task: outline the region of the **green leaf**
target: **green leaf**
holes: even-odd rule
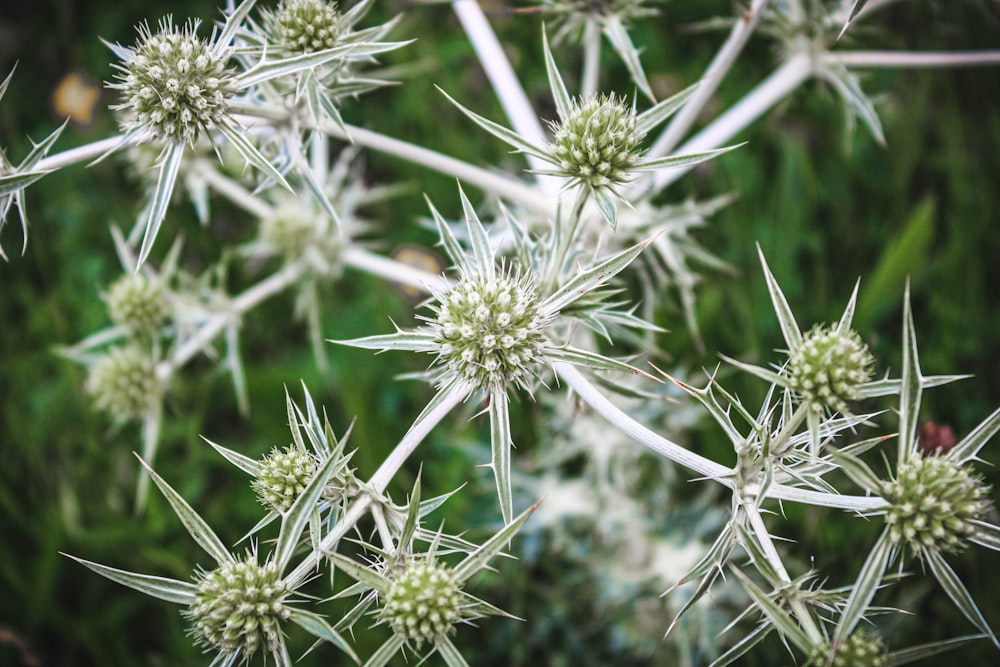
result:
[[[558,161],[553,158],[546,150],[527,141],[511,130],[485,118],[471,111],[459,103],[438,87],[439,91],[464,114],[485,130],[521,152],[532,155],[550,163],[558,165]]]
[[[217,129],[223,133],[244,159],[248,163],[254,166],[270,178],[290,192],[295,192],[282,175],[250,141],[244,134],[245,129],[223,122],[218,125]]]
[[[811,644],[805,632],[788,613],[769,596],[759,588],[744,574],[737,567],[731,567],[731,570],[754,602],[782,635],[791,641],[796,647],[805,652],[809,651]]]
[[[490,392],[489,403],[489,414],[492,458],[491,463],[495,478],[502,517],[505,523],[509,522],[513,514],[513,501],[510,472],[510,452],[512,445],[509,416],[509,405],[506,389],[502,387],[493,387]]]
[[[229,45],[233,40],[243,21],[248,15],[257,0],[245,0],[235,8],[232,13],[227,16],[222,30],[213,42],[215,55],[223,55]]]
[[[485,567],[491,559],[500,553],[539,505],[536,503],[524,511],[511,521],[502,529],[471,553],[454,568],[453,574],[457,583],[463,584],[476,573]]]
[[[768,623],[762,623],[757,626],[752,631],[741,638],[740,641],[711,663],[710,667],[724,667],[733,663],[744,655],[751,649],[758,644],[774,629],[772,625]]]
[[[859,300],[857,318],[860,327],[871,328],[881,313],[894,303],[905,286],[908,275],[917,275],[927,263],[934,243],[934,221],[936,217],[936,200],[931,196],[926,196],[912,209],[901,231],[883,245],[884,249],[871,273],[866,278],[866,292]]]
[[[376,572],[369,567],[360,565],[351,559],[344,556],[338,553],[334,552],[329,554],[329,558],[333,561],[334,566],[340,569],[357,581],[372,589],[384,594],[390,585],[390,581],[384,576]]]
[[[148,472],[151,478],[168,501],[183,524],[193,538],[207,553],[213,557],[220,566],[234,561],[233,557],[215,533],[208,525],[173,488],[154,471],[142,458],[137,456],[141,464]]]
[[[639,52],[633,44],[631,39],[619,16],[610,13],[602,22],[602,32],[624,63],[633,81],[642,93],[651,100],[655,102],[655,98],[639,58]]]
[[[137,262],[136,271],[145,262],[151,251],[154,242],[167,211],[179,171],[186,146],[182,143],[174,143],[165,148],[160,160],[158,178],[150,205],[145,225],[145,229]]]
[[[453,265],[458,266],[464,263],[465,254],[461,246],[452,232],[447,222],[436,209],[430,199],[425,195],[426,200],[436,224],[438,231],[441,244]]]
[[[795,320],[794,316],[782,291],[767,264],[762,250],[759,244],[757,246],[759,258],[763,269],[768,290],[784,339],[789,350],[798,348],[802,342],[801,330]]]
[[[1000,408],[999,408],[976,427],[952,449],[945,456],[950,459],[961,463],[975,459],[982,447],[990,441],[1000,428]]]
[[[495,271],[493,251],[490,246],[488,235],[474,208],[459,184],[459,193],[473,254],[474,262],[478,273],[492,277]]]
[[[376,652],[364,663],[364,667],[384,667],[388,662],[405,644],[405,639],[399,635],[393,634],[386,642],[382,644]]]
[[[346,340],[327,340],[332,343],[365,349],[386,350],[398,350],[424,352],[435,351],[437,346],[435,335],[429,332],[409,332],[399,331],[398,333],[372,336],[362,338]]]
[[[888,663],[890,667],[896,667],[903,665],[948,651],[975,640],[986,638],[989,635],[969,635],[916,646],[891,652],[888,656]]]
[[[853,481],[865,490],[876,494],[880,493],[881,481],[868,465],[855,456],[844,451],[833,448],[830,453],[841,469]]]
[[[649,374],[624,362],[619,361],[594,352],[587,351],[582,349],[566,346],[559,348],[553,348],[546,350],[546,356],[552,359],[563,361],[580,366],[586,366],[592,369],[626,373],[640,375],[649,378],[654,377]]]
[[[869,553],[845,604],[831,642],[838,646],[843,644],[861,621],[881,583],[894,549],[889,533],[888,527],[886,527]]]
[[[21,172],[0,176],[0,197],[4,197],[20,191],[38,180],[50,172],[46,171],[29,171],[27,172]]]
[[[457,648],[453,644],[447,636],[443,636],[436,641],[435,647],[443,659],[448,667],[469,667],[467,663]]]
[[[904,293],[902,348],[903,355],[902,364],[899,418],[900,426],[897,464],[902,465],[916,450],[916,434],[922,391],[922,384],[916,338],[911,306],[909,283],[907,282]]]
[[[314,475],[312,479],[292,505],[282,517],[278,540],[276,544],[274,557],[280,571],[284,570],[298,545],[300,537],[324,490],[332,472],[338,464],[337,457],[329,456]]]
[[[583,272],[566,283],[557,291],[545,299],[541,305],[541,310],[555,313],[559,311],[616,275],[627,267],[649,244],[653,239],[648,239],[624,250]]]
[[[62,554],[115,582],[156,598],[170,602],[185,605],[191,605],[196,599],[197,587],[193,584],[173,579],[135,573],[113,568],[72,556],[68,554]]]
[[[260,474],[262,467],[259,461],[246,456],[217,444],[201,435],[203,440],[211,446],[229,462],[252,477],[256,478]]]
[[[981,612],[963,583],[938,550],[924,550],[923,554],[925,561],[929,566],[932,573],[948,595],[965,617],[1000,650],[1000,643],[983,616]]]
[[[400,552],[404,552],[408,549],[419,526],[419,520],[421,516],[421,496],[422,492],[421,483],[421,476],[418,472],[409,497],[407,503],[407,511],[404,523],[399,536],[398,541]]]
[[[543,25],[543,49],[547,75],[550,88],[556,105],[557,113],[560,119],[565,122],[569,117],[571,113],[572,105],[571,99],[554,59],[550,49],[544,24]]]
[[[739,144],[702,152],[679,155],[668,156],[652,159],[642,159],[631,168],[635,171],[650,171],[663,168],[684,167],[698,164],[707,161],[744,145],[746,142]]]
[[[332,628],[322,616],[308,611],[296,608],[289,608],[291,613],[289,620],[316,637],[334,645],[345,653],[356,663],[361,663],[359,658],[348,643]]]
[[[970,523],[978,529],[967,539],[974,543],[996,551],[1000,551],[1000,526],[990,523],[978,520],[970,520]]]

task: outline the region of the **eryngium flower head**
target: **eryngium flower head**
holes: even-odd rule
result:
[[[263,12],[265,26],[274,44],[278,49],[291,55],[321,51],[335,47],[342,28],[341,23],[341,16],[336,4],[325,0],[283,0],[276,10]]]
[[[125,122],[128,130],[138,127],[145,129],[154,141],[193,144],[202,131],[221,123],[226,116],[235,88],[234,75],[225,67],[227,55],[196,36],[197,22],[190,22],[182,28],[173,25],[169,18],[160,22],[158,33],[152,34],[147,24],[139,25],[139,39],[123,64],[115,65],[120,71],[117,83],[110,85],[122,92],[123,102],[114,108],[128,111]]]
[[[415,559],[407,562],[391,579],[381,617],[388,622],[394,633],[419,649],[424,642],[434,643],[438,638],[446,636],[453,630],[453,625],[461,619],[461,591],[450,570],[443,565],[432,560]]]
[[[552,126],[554,138],[550,151],[560,160],[560,165],[567,175],[594,188],[618,185],[630,180],[629,171],[641,157],[636,148],[642,137],[637,128],[637,116],[633,108],[626,104],[625,100],[614,95],[600,95],[574,101],[567,117]]]
[[[261,470],[251,485],[261,503],[265,506],[282,513],[288,510],[312,479],[318,467],[317,458],[305,451],[291,446],[282,449],[274,448],[261,462]]]
[[[111,349],[90,366],[85,388],[94,398],[97,407],[108,412],[113,418],[138,418],[143,416],[159,396],[159,383],[156,378],[154,362],[149,354],[136,346],[125,346]]]
[[[858,334],[852,330],[841,332],[829,327],[816,326],[803,336],[802,344],[789,351],[788,370],[791,387],[801,399],[817,411],[827,408],[837,412],[848,412],[847,402],[858,399],[858,387],[871,380],[874,359]]]
[[[105,297],[111,319],[116,325],[123,326],[136,333],[143,334],[151,334],[157,331],[171,319],[172,311],[168,296],[163,286],[146,278],[140,274],[126,274],[114,282]]]
[[[441,358],[452,373],[478,387],[505,386],[512,383],[527,387],[546,339],[541,332],[547,321],[539,311],[539,296],[532,282],[502,266],[494,276],[479,274],[467,275],[440,296],[434,328]]]
[[[241,653],[246,661],[262,646],[273,652],[281,646],[281,622],[289,618],[292,613],[283,601],[289,590],[281,580],[277,566],[273,563],[257,564],[255,555],[242,560],[226,562],[216,569],[203,574],[197,584],[196,599],[184,613],[193,623],[192,631],[198,643],[231,655]]]
[[[917,554],[926,549],[955,553],[965,549],[967,538],[978,530],[972,521],[983,519],[989,510],[988,487],[969,467],[945,457],[913,455],[898,468],[896,480],[884,482],[880,493],[890,505],[885,514],[885,520],[890,528],[890,538],[895,543],[906,542]]]
[[[852,633],[839,648],[831,661],[827,661],[830,650],[830,645],[816,647],[810,656],[809,664],[818,665],[826,665],[830,667],[887,667],[890,663],[888,654],[885,646],[881,639],[876,633],[859,630]]]

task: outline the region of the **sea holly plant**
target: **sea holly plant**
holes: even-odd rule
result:
[[[430,205],[443,245],[459,274],[452,284],[433,293],[432,317],[424,317],[426,324],[421,329],[335,342],[362,348],[381,350],[405,350],[435,354],[430,374],[439,391],[424,412],[444,403],[462,401],[476,393],[485,399],[489,415],[492,453],[491,467],[495,475],[501,510],[506,521],[514,518],[510,476],[510,436],[509,391],[516,389],[532,392],[543,380],[547,367],[557,361],[601,371],[644,373],[627,363],[571,345],[564,337],[565,313],[594,289],[602,287],[634,260],[649,242],[641,243],[572,274],[546,292],[540,266],[520,266],[512,261],[498,260],[485,227],[465,193],[460,191],[470,252],[464,251],[444,218]],[[598,302],[595,319],[615,317]],[[624,313],[621,321],[633,320]],[[574,319],[583,319],[583,315],[574,313]]]
[[[185,606],[183,614],[191,624],[191,633],[196,643],[215,655],[211,665],[231,665],[248,662],[259,652],[268,653],[277,665],[293,665],[286,642],[283,627],[286,623],[294,624],[322,640],[335,644],[357,663],[358,659],[350,647],[321,615],[300,607],[306,600],[296,595],[296,584],[286,574],[317,501],[323,492],[338,460],[332,456],[318,468],[310,481],[282,515],[279,535],[273,549],[261,564],[256,545],[252,546],[242,555],[233,554],[195,510],[164,480],[150,468],[149,474],[193,538],[215,560],[216,568],[195,571],[194,583],[156,576],[129,572],[71,556],[76,561],[111,580],[157,598]]]

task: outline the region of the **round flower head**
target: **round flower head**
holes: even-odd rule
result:
[[[989,510],[988,487],[970,469],[946,457],[914,455],[899,466],[896,480],[883,483],[881,494],[890,505],[885,514],[885,521],[890,527],[890,538],[895,543],[906,542],[917,554],[926,549],[957,553],[966,547],[968,537],[978,531],[972,521],[983,519]]]
[[[425,642],[434,643],[438,638],[446,636],[453,630],[453,625],[461,619],[461,591],[452,574],[445,566],[432,560],[415,559],[409,561],[392,577],[381,616],[390,626],[395,634],[418,648]]]
[[[279,512],[287,511],[303,491],[316,472],[318,465],[317,459],[308,452],[292,447],[287,447],[282,449],[274,448],[261,462],[261,470],[251,485],[261,503]]]
[[[871,379],[874,359],[858,334],[854,331],[840,332],[833,328],[822,326],[816,326],[803,336],[802,344],[789,352],[788,367],[791,389],[817,412],[827,408],[839,412],[848,412],[847,402],[858,399],[858,388]]]
[[[100,358],[90,367],[85,389],[94,397],[97,407],[107,412],[114,418],[135,418],[142,417],[159,395],[159,384],[156,379],[154,362],[148,353],[135,346],[114,348]]]
[[[270,216],[262,218],[259,235],[261,241],[288,259],[297,259],[313,248],[321,250],[323,255],[332,261],[340,248],[339,235],[332,229],[327,217],[323,212],[312,210],[297,199],[278,205]]]
[[[110,288],[106,296],[106,300],[110,316],[114,323],[140,334],[151,334],[157,331],[170,320],[172,313],[171,306],[166,292],[162,285],[151,281],[139,274],[127,274],[115,281]]]
[[[553,125],[554,139],[550,149],[567,175],[583,183],[596,188],[618,185],[630,180],[629,171],[638,161],[640,156],[636,148],[642,137],[637,128],[637,117],[635,111],[621,98],[611,95],[601,95],[574,101],[566,118]]]
[[[301,54],[325,50],[337,46],[341,28],[341,16],[336,4],[325,0],[283,0],[276,10],[263,12],[265,26],[274,44],[281,50],[290,54]]]
[[[242,654],[247,661],[261,646],[273,652],[281,646],[281,622],[289,618],[292,612],[283,602],[289,590],[281,580],[277,566],[272,563],[258,564],[254,555],[245,559],[226,562],[216,569],[203,574],[197,584],[195,599],[184,613],[193,623],[192,631],[197,642],[230,655]]]
[[[465,276],[440,296],[434,328],[441,358],[453,374],[479,387],[504,386],[514,383],[526,388],[533,374],[532,370],[546,340],[541,331],[546,323],[539,310],[539,297],[533,283],[503,267],[493,276],[477,274]]]
[[[117,83],[110,85],[122,92],[123,102],[114,108],[127,111],[125,122],[128,130],[144,128],[154,141],[193,144],[202,131],[221,123],[226,116],[236,86],[232,73],[225,68],[226,56],[195,35],[198,22],[190,22],[180,29],[168,19],[160,22],[158,33],[153,34],[147,24],[139,27],[139,39],[123,64],[115,65],[120,71]]]
[[[816,647],[810,656],[809,664],[818,665],[827,665],[831,667],[888,667],[891,663],[885,646],[881,639],[876,633],[859,630],[852,633],[840,647],[831,661],[828,661],[829,645]]]

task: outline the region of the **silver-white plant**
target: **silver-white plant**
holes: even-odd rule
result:
[[[901,665],[980,638],[1000,644],[969,590],[944,558],[974,545],[1000,551],[1000,529],[990,521],[993,497],[974,467],[1000,425],[999,409],[944,454],[923,453],[916,440],[922,393],[961,377],[922,375],[908,294],[903,295],[903,361],[897,377],[876,359],[853,324],[860,283],[833,324],[803,329],[760,250],[763,278],[786,345],[770,368],[724,356],[725,365],[702,374],[680,359],[670,372],[658,371],[659,298],[678,289],[694,338],[695,265],[723,265],[689,235],[729,198],[663,204],[663,189],[697,165],[754,148],[738,142],[741,131],[811,78],[827,81],[880,143],[885,133],[855,71],[859,66],[997,63],[997,52],[948,56],[843,49],[851,29],[889,1],[753,0],[723,24],[730,32],[701,80],[658,102],[629,28],[655,17],[655,8],[638,0],[542,0],[539,13],[558,22],[553,46],[541,27],[538,52],[556,117],[536,113],[478,2],[451,2],[507,117],[499,123],[472,111],[480,102],[444,95],[470,122],[451,131],[480,132],[516,151],[517,168],[482,167],[393,136],[392,130],[347,124],[339,109],[388,84],[376,57],[409,44],[385,39],[401,24],[395,19],[365,28],[372,0],[346,8],[328,0],[228,3],[210,37],[201,36],[199,21],[142,23],[134,46],[113,45],[119,135],[49,156],[61,133],[56,129],[16,165],[0,152],[0,229],[16,205],[27,241],[26,191],[45,174],[114,153],[149,166],[150,158],[125,147],[153,146],[151,193],[131,232],[110,232],[125,275],[104,290],[109,325],[61,352],[87,369],[86,394],[119,425],[142,422],[137,508],[142,508],[150,478],[214,566],[192,569],[191,581],[134,573],[70,556],[107,579],[182,607],[193,639],[215,666],[247,663],[260,654],[280,665],[293,664],[286,628],[298,626],[317,642],[312,649],[377,667],[403,652],[419,664],[434,654],[451,667],[469,664],[455,640],[459,626],[510,614],[466,591],[503,551],[517,553],[517,533],[556,535],[567,517],[595,524],[589,567],[610,587],[630,577],[670,589],[671,603],[649,623],[672,638],[727,577],[725,600],[747,606],[731,619],[740,636],[699,646],[717,665],[732,664],[773,634],[788,648],[790,662],[815,665]],[[301,406],[285,391],[290,444],[267,443],[268,454],[206,442],[250,479],[263,518],[243,533],[250,545],[235,552],[153,468],[162,425],[171,414],[164,401],[193,358],[205,359],[228,375],[244,415],[250,407],[241,341],[249,311],[282,295],[307,322],[318,366],[327,369],[328,342],[369,350],[423,352],[433,396],[404,420],[395,446],[370,475],[360,474],[347,446],[363,448],[347,427],[339,437],[306,388]],[[389,486],[430,433],[457,434],[454,416],[466,404],[487,417],[472,437],[490,444],[465,455],[492,471],[498,527],[478,545],[461,530],[423,527],[452,495],[422,499],[420,480],[440,463],[427,455],[405,502],[392,499]],[[362,155],[377,151],[456,179],[460,211],[428,206],[447,267],[428,271],[384,253],[377,226],[365,221],[366,204],[392,205],[397,186],[368,184]],[[778,544],[770,516],[788,503],[831,509],[885,525],[858,565],[853,587],[826,589],[822,573],[802,567],[808,546]],[[915,555],[977,634],[913,647],[895,647],[872,618],[897,611],[875,605],[876,594],[893,586]],[[372,322],[365,338],[322,327],[320,289],[360,272],[424,294],[411,328]],[[182,240],[157,259],[155,241],[179,193],[207,220],[211,202],[226,201],[256,225],[253,240],[228,249],[217,264],[195,268],[181,261]],[[706,522],[686,541],[662,528],[634,481],[650,456],[657,458],[659,492],[669,498],[687,477],[726,501],[705,511]],[[780,42],[780,64],[744,98],[691,133],[749,40],[757,34]],[[538,414],[584,415],[576,428],[558,432],[551,417],[535,420],[546,463],[531,471],[517,461],[511,416],[532,400],[544,406]],[[732,451],[718,461],[683,444],[693,413],[717,427]],[[601,48],[607,39],[631,78],[629,92],[601,81]],[[727,385],[732,373],[744,373],[764,386],[760,406],[747,406]],[[582,49],[582,72],[568,84],[556,63],[569,61],[574,36]],[[225,277],[233,265],[247,270],[257,281],[233,294]],[[359,657],[353,638],[369,631],[381,637],[373,654]],[[872,467],[894,431],[898,433],[894,463]],[[562,465],[583,456],[581,483],[569,483]],[[347,612],[326,603],[352,598]],[[399,225],[418,216],[399,209]],[[652,561],[676,557],[675,569]]]

